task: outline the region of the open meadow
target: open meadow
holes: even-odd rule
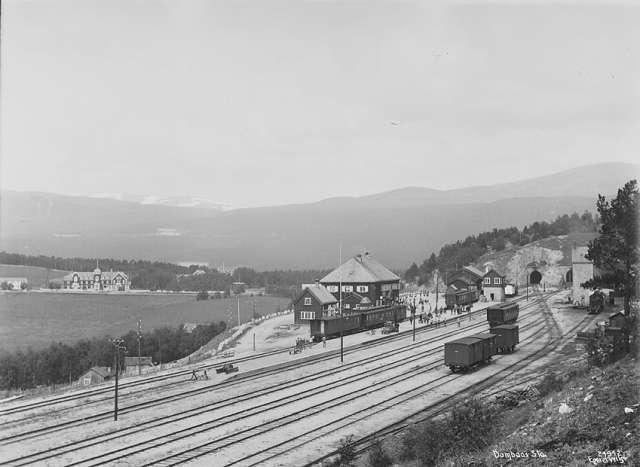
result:
[[[223,320],[235,325],[237,321],[237,302],[235,298],[197,301],[195,294],[76,294],[32,292],[0,292],[0,350],[31,347],[36,348],[43,347],[54,341],[69,343],[87,337],[110,335],[122,335],[136,328],[137,319],[142,319],[144,331],[167,325],[177,325],[181,323],[202,323]],[[290,303],[290,299],[278,297],[240,296],[240,320],[244,322],[252,319],[254,307],[257,314],[265,314],[285,309]]]

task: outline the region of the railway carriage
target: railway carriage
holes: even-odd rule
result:
[[[336,337],[342,334],[349,334],[382,327],[388,322],[398,323],[406,320],[406,306],[397,304],[392,305],[376,306],[365,308],[355,309],[331,316],[322,316],[318,319],[309,320],[310,328],[310,333],[313,340],[320,341],[323,337],[328,338]]]

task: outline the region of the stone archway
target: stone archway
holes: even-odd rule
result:
[[[569,269],[566,274],[565,279],[566,283],[572,283],[573,281],[573,274],[572,269]]]
[[[530,274],[529,281],[530,285],[535,285],[540,284],[541,280],[542,280],[542,276],[540,272],[536,270],[535,270]]]

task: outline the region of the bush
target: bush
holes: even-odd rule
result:
[[[538,383],[537,388],[541,396],[545,396],[553,392],[558,391],[562,389],[563,385],[562,379],[553,373],[546,373],[540,383]]]
[[[354,461],[355,461],[357,456],[353,439],[352,435],[346,437],[341,440],[338,449],[338,459],[334,461],[331,465],[338,467],[345,467],[353,465]]]
[[[373,441],[373,442],[369,452],[368,459],[368,465],[372,467],[387,467],[393,464],[393,463],[390,457],[385,451],[382,445],[381,440],[377,439]]]
[[[586,349],[586,356],[587,362],[590,367],[595,366],[601,367],[612,362],[614,353],[614,345],[613,340],[611,337],[600,334],[594,338],[590,338],[587,342]]]

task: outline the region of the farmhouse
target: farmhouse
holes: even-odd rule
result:
[[[108,271],[102,272],[98,267],[92,272],[72,272],[63,277],[63,284],[62,288],[68,290],[114,291],[128,291],[130,287],[130,282],[128,277],[124,272],[118,271]]]

